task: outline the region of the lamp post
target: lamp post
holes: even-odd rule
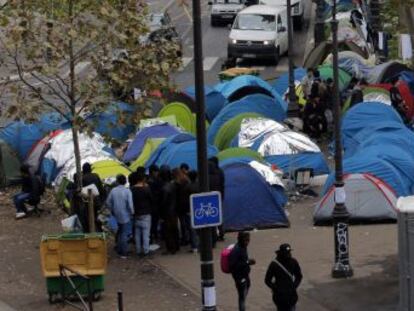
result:
[[[206,122],[205,114],[204,91],[203,61],[202,44],[201,19],[201,15],[200,0],[193,0],[193,27],[194,49],[194,68],[195,78],[196,116],[197,152],[199,184],[199,192],[207,192],[209,189],[207,159]],[[212,233],[211,228],[203,228],[198,230],[200,241],[201,280],[202,294],[202,311],[216,311],[216,299],[213,264],[212,241]]]
[[[295,87],[294,74],[293,51],[293,29],[292,25],[291,6],[291,0],[287,0],[287,22],[288,30],[288,53],[289,75],[289,94],[288,113],[292,116],[298,116],[299,108],[297,104]]]
[[[341,111],[339,93],[339,80],[338,57],[338,21],[336,18],[336,4],[337,0],[333,0],[333,5],[331,27],[332,31],[333,45],[333,66],[334,88],[334,103],[335,157],[335,205],[333,213],[334,234],[335,242],[335,263],[332,272],[332,277],[337,278],[344,278],[351,277],[353,274],[349,259],[349,249],[348,228],[349,214],[345,205],[346,196],[343,179],[342,155],[341,126]]]

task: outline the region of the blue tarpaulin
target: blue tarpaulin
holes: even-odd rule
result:
[[[330,170],[328,166],[324,156],[321,152],[317,153],[309,152],[304,153],[284,155],[278,155],[265,157],[266,162],[277,165],[283,172],[288,173],[293,173],[295,170],[303,168],[312,168],[315,176],[329,174]]]
[[[289,85],[289,73],[284,73],[277,79],[273,85],[273,89],[274,88],[276,92],[282,96],[287,92]],[[294,80],[297,81],[301,81],[306,74],[306,69],[302,68],[296,68],[294,71]]]
[[[239,162],[226,165],[223,168],[225,176],[225,197],[223,203],[223,209],[224,229],[228,231],[252,229],[253,228],[266,228],[282,226],[288,226],[289,222],[284,211],[284,206],[287,201],[283,188],[279,186],[271,186],[256,170],[246,163]]]
[[[161,143],[148,160],[145,165],[146,168],[153,164],[160,166],[163,165],[167,165],[171,168],[179,167],[183,162],[189,165],[190,169],[197,170],[197,145],[195,137],[190,134],[182,133],[170,137]],[[218,151],[216,147],[209,145],[207,147],[207,154],[208,158],[212,157],[217,155]]]
[[[160,124],[149,127],[144,128],[137,133],[134,139],[129,146],[123,157],[123,161],[127,162],[134,161],[141,153],[147,139],[152,138],[164,138],[172,136],[177,134],[181,132],[175,127],[166,123],[164,124]]]

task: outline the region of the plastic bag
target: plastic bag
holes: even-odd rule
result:
[[[82,224],[81,223],[77,215],[73,215],[71,216],[66,218],[61,221],[62,228],[64,232],[83,232]]]

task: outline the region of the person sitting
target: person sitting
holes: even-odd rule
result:
[[[13,197],[14,204],[16,208],[16,219],[20,219],[26,217],[26,214],[34,210],[34,205],[38,204],[40,201],[42,189],[41,181],[39,177],[31,174],[28,165],[22,165],[20,170],[22,177],[22,188],[21,192],[17,193]],[[26,207],[25,203],[33,206]]]

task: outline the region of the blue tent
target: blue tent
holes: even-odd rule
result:
[[[227,101],[227,99],[218,91],[213,88],[209,87],[205,87],[205,96],[206,114],[208,121],[211,122],[225,105],[226,105]],[[188,87],[185,91],[185,93],[195,100],[195,88],[193,87]]]
[[[0,138],[8,144],[18,155],[21,160],[24,160],[35,144],[49,133],[55,130],[62,128],[66,121],[59,113],[46,113],[37,122],[31,123],[26,123],[22,121],[15,121],[10,123],[0,131]]]
[[[159,166],[163,165],[167,165],[173,168],[179,167],[183,163],[187,163],[191,169],[197,170],[197,145],[195,137],[190,134],[182,133],[170,137],[163,141],[153,153],[146,163],[145,166],[147,169],[150,165],[155,164]],[[215,146],[207,145],[207,152],[208,158],[216,155],[218,151]]]
[[[239,100],[245,96],[256,94],[262,94],[270,96],[274,98],[283,109],[285,111],[287,111],[287,103],[282,99],[280,95],[270,84],[258,77],[250,75],[243,75],[235,78],[227,82],[221,83],[215,86],[216,90],[222,93],[223,96],[230,102],[234,101]]]
[[[225,182],[225,195],[223,203],[223,209],[224,229],[227,231],[233,231],[257,228],[267,228],[284,226],[288,226],[289,222],[284,211],[284,206],[287,200],[282,187],[269,185],[266,181],[256,170],[246,163],[238,162],[240,163],[232,163],[224,166]]]
[[[164,124],[160,124],[144,128],[142,130],[138,131],[134,139],[129,146],[123,157],[123,161],[128,162],[135,160],[141,153],[147,139],[152,138],[164,138],[172,136],[180,133],[180,131],[175,127],[166,123]]]
[[[104,136],[108,136],[114,139],[122,141],[127,139],[129,134],[133,133],[135,130],[135,126],[130,122],[126,122],[125,125],[118,124],[119,119],[127,119],[129,115],[135,113],[135,107],[123,102],[118,102],[109,106],[105,112],[95,113],[90,115],[86,117],[86,121],[92,123],[94,127],[94,131]]]
[[[277,93],[281,95],[285,94],[288,89],[289,85],[289,73],[284,73],[278,78],[277,79],[273,85],[273,87]],[[294,71],[294,80],[297,81],[301,81],[306,74],[306,69],[302,68],[296,68]]]
[[[353,152],[360,143],[361,138],[363,141],[366,137],[382,128],[387,128],[400,127],[403,123],[401,118],[394,108],[385,104],[376,102],[365,102],[356,105],[349,109],[343,118],[341,130],[342,130],[342,136],[344,148],[346,152]],[[357,134],[363,130],[365,135],[361,136]]]
[[[220,129],[227,121],[240,114],[250,112],[257,113],[262,115],[267,118],[272,119],[276,121],[283,121],[286,117],[286,112],[280,104],[279,102],[275,101],[275,99],[265,95],[261,94],[253,94],[255,95],[250,95],[228,105],[224,108],[222,110],[213,121],[210,126],[208,130],[208,142],[213,145],[215,137]]]
[[[284,173],[292,172],[298,169],[305,168],[312,168],[315,176],[329,174],[330,170],[324,156],[322,152],[304,152],[304,153],[285,155],[279,155],[264,157],[267,163],[274,164],[281,169]]]

